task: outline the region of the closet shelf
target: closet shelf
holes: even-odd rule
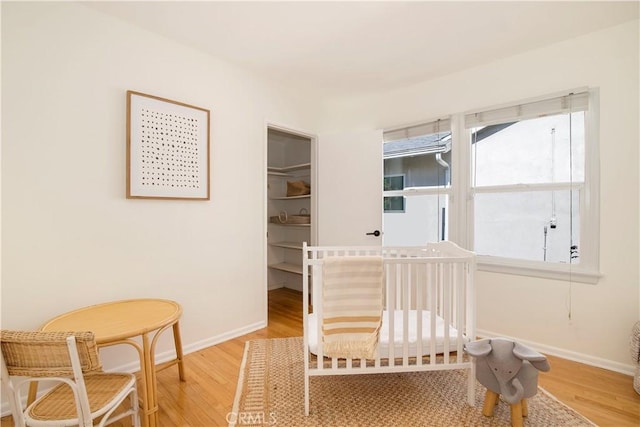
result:
[[[290,249],[302,250],[302,242],[293,242],[283,241],[281,242],[276,242],[270,243],[271,246],[283,248]]]
[[[302,275],[303,273],[302,266],[288,263],[278,263],[280,264],[269,265],[269,268],[283,271]]]
[[[276,175],[283,174],[281,175],[286,175],[290,172],[298,171],[301,170],[310,169],[311,165],[310,163],[304,163],[302,164],[293,165],[285,167],[277,167],[269,166],[267,169],[269,173]]]
[[[270,200],[284,200],[303,199],[309,198],[312,196],[309,194],[305,195],[297,196],[288,196],[274,197],[270,197]]]
[[[271,222],[267,223],[270,225],[285,227],[309,227],[312,225],[310,224],[283,224]]]

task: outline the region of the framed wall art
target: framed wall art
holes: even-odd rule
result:
[[[150,95],[127,90],[127,198],[210,200],[209,184],[210,174],[209,150],[210,146],[210,114],[209,110]]]

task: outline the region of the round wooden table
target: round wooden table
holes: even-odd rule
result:
[[[179,329],[179,322],[182,312],[181,306],[174,301],[159,299],[132,299],[99,304],[79,309],[54,317],[40,328],[44,331],[89,331],[94,332],[98,346],[108,346],[120,344],[130,344],[139,352],[143,391],[141,395],[144,424],[149,427],[154,427],[158,425],[157,413],[158,409],[156,375],[156,371],[178,364],[180,380],[185,380],[181,339]],[[173,327],[173,333],[176,355],[176,359],[155,366],[155,349],[159,335],[169,327]],[[132,337],[142,337],[142,347]]]

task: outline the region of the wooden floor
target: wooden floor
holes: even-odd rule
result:
[[[185,356],[186,382],[180,382],[176,368],[169,368],[158,373],[159,427],[183,426],[202,427],[228,426],[226,419],[231,409],[236,389],[236,384],[245,342],[254,339],[302,336],[302,302],[300,293],[285,288],[269,292],[269,327]],[[610,371],[550,356],[551,372],[540,374],[540,385],[564,403],[578,411],[598,425],[615,427],[640,426],[640,396],[633,390],[631,377]],[[0,427],[13,425],[10,417],[4,417]],[[113,424],[123,427],[129,424]]]

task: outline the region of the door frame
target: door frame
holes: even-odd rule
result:
[[[317,232],[318,228],[317,220],[318,216],[317,198],[319,187],[318,183],[317,144],[318,139],[317,134],[270,120],[265,120],[263,131],[262,163],[263,173],[263,189],[262,216],[263,220],[262,245],[262,277],[265,300],[264,311],[264,316],[265,322],[268,322],[268,261],[267,257],[268,251],[268,240],[267,236],[269,219],[267,210],[268,202],[268,193],[267,189],[268,177],[268,130],[271,129],[290,134],[306,138],[310,140],[310,165],[311,190],[310,213],[311,217],[310,238],[309,245],[314,245],[318,240]]]

